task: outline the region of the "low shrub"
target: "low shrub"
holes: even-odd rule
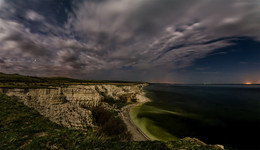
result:
[[[122,101],[120,96],[120,100],[116,100],[112,97],[101,93],[103,96],[104,97],[103,102],[105,102],[109,104],[110,105],[114,105],[119,109],[120,109],[128,104],[127,101],[126,101],[123,99]]]
[[[98,126],[100,126],[100,132],[110,137],[114,140],[129,140],[131,139],[131,135],[130,134],[127,130],[126,126],[122,120],[118,117],[114,116],[113,113],[108,111],[101,107],[96,107],[92,110],[93,116]]]

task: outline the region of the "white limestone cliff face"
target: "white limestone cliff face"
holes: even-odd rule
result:
[[[32,89],[4,88],[0,88],[0,92],[12,97],[15,97],[20,100],[26,105],[35,109],[42,115],[48,117],[52,121],[58,124],[68,127],[72,128],[83,129],[89,127],[93,127],[93,118],[91,113],[90,108],[101,105],[106,107],[106,103],[102,102],[105,96],[109,96],[117,100],[124,98],[128,101],[135,99],[138,102],[148,101],[144,95],[143,88],[147,84],[141,84],[129,86],[123,86],[109,85],[105,84],[103,85],[72,85],[65,87],[55,87]]]

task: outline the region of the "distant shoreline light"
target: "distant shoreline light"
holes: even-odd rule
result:
[[[179,82],[181,83],[177,82],[150,82],[148,83],[155,84],[179,84],[188,85],[186,84],[190,85],[194,84],[195,85],[260,85],[260,82],[246,82],[240,83],[242,82],[238,83],[183,83]]]

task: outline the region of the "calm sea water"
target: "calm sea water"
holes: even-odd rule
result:
[[[145,117],[153,121],[157,125],[161,127],[171,134],[180,138],[189,136],[190,137],[195,137],[209,144],[220,144],[237,149],[260,149],[260,85],[178,85],[156,84],[151,84],[145,88],[147,95],[152,101],[146,104],[157,108],[169,111],[182,113],[184,115],[177,115],[173,113],[162,113],[158,114],[140,113],[139,117]]]

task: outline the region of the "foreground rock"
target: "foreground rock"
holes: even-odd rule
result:
[[[186,137],[186,138],[181,139],[177,141],[168,142],[167,145],[169,149],[174,150],[203,150],[201,149],[206,150],[224,150],[224,146],[220,145],[210,145],[203,142],[195,138]]]
[[[35,109],[42,115],[48,117],[52,121],[63,126],[73,128],[79,129],[83,129],[94,126],[93,121],[93,117],[91,112],[91,108],[98,106],[102,106],[112,110],[111,106],[104,102],[103,101],[106,96],[112,97],[113,99],[118,100],[122,99],[127,102],[132,101],[144,101],[145,99],[142,89],[146,84],[139,84],[137,85],[126,86],[106,85],[72,85],[64,87],[57,87],[41,88],[33,89],[25,88],[27,89],[11,88],[0,88],[0,93],[3,93],[9,96],[14,97],[22,101],[26,105]]]

